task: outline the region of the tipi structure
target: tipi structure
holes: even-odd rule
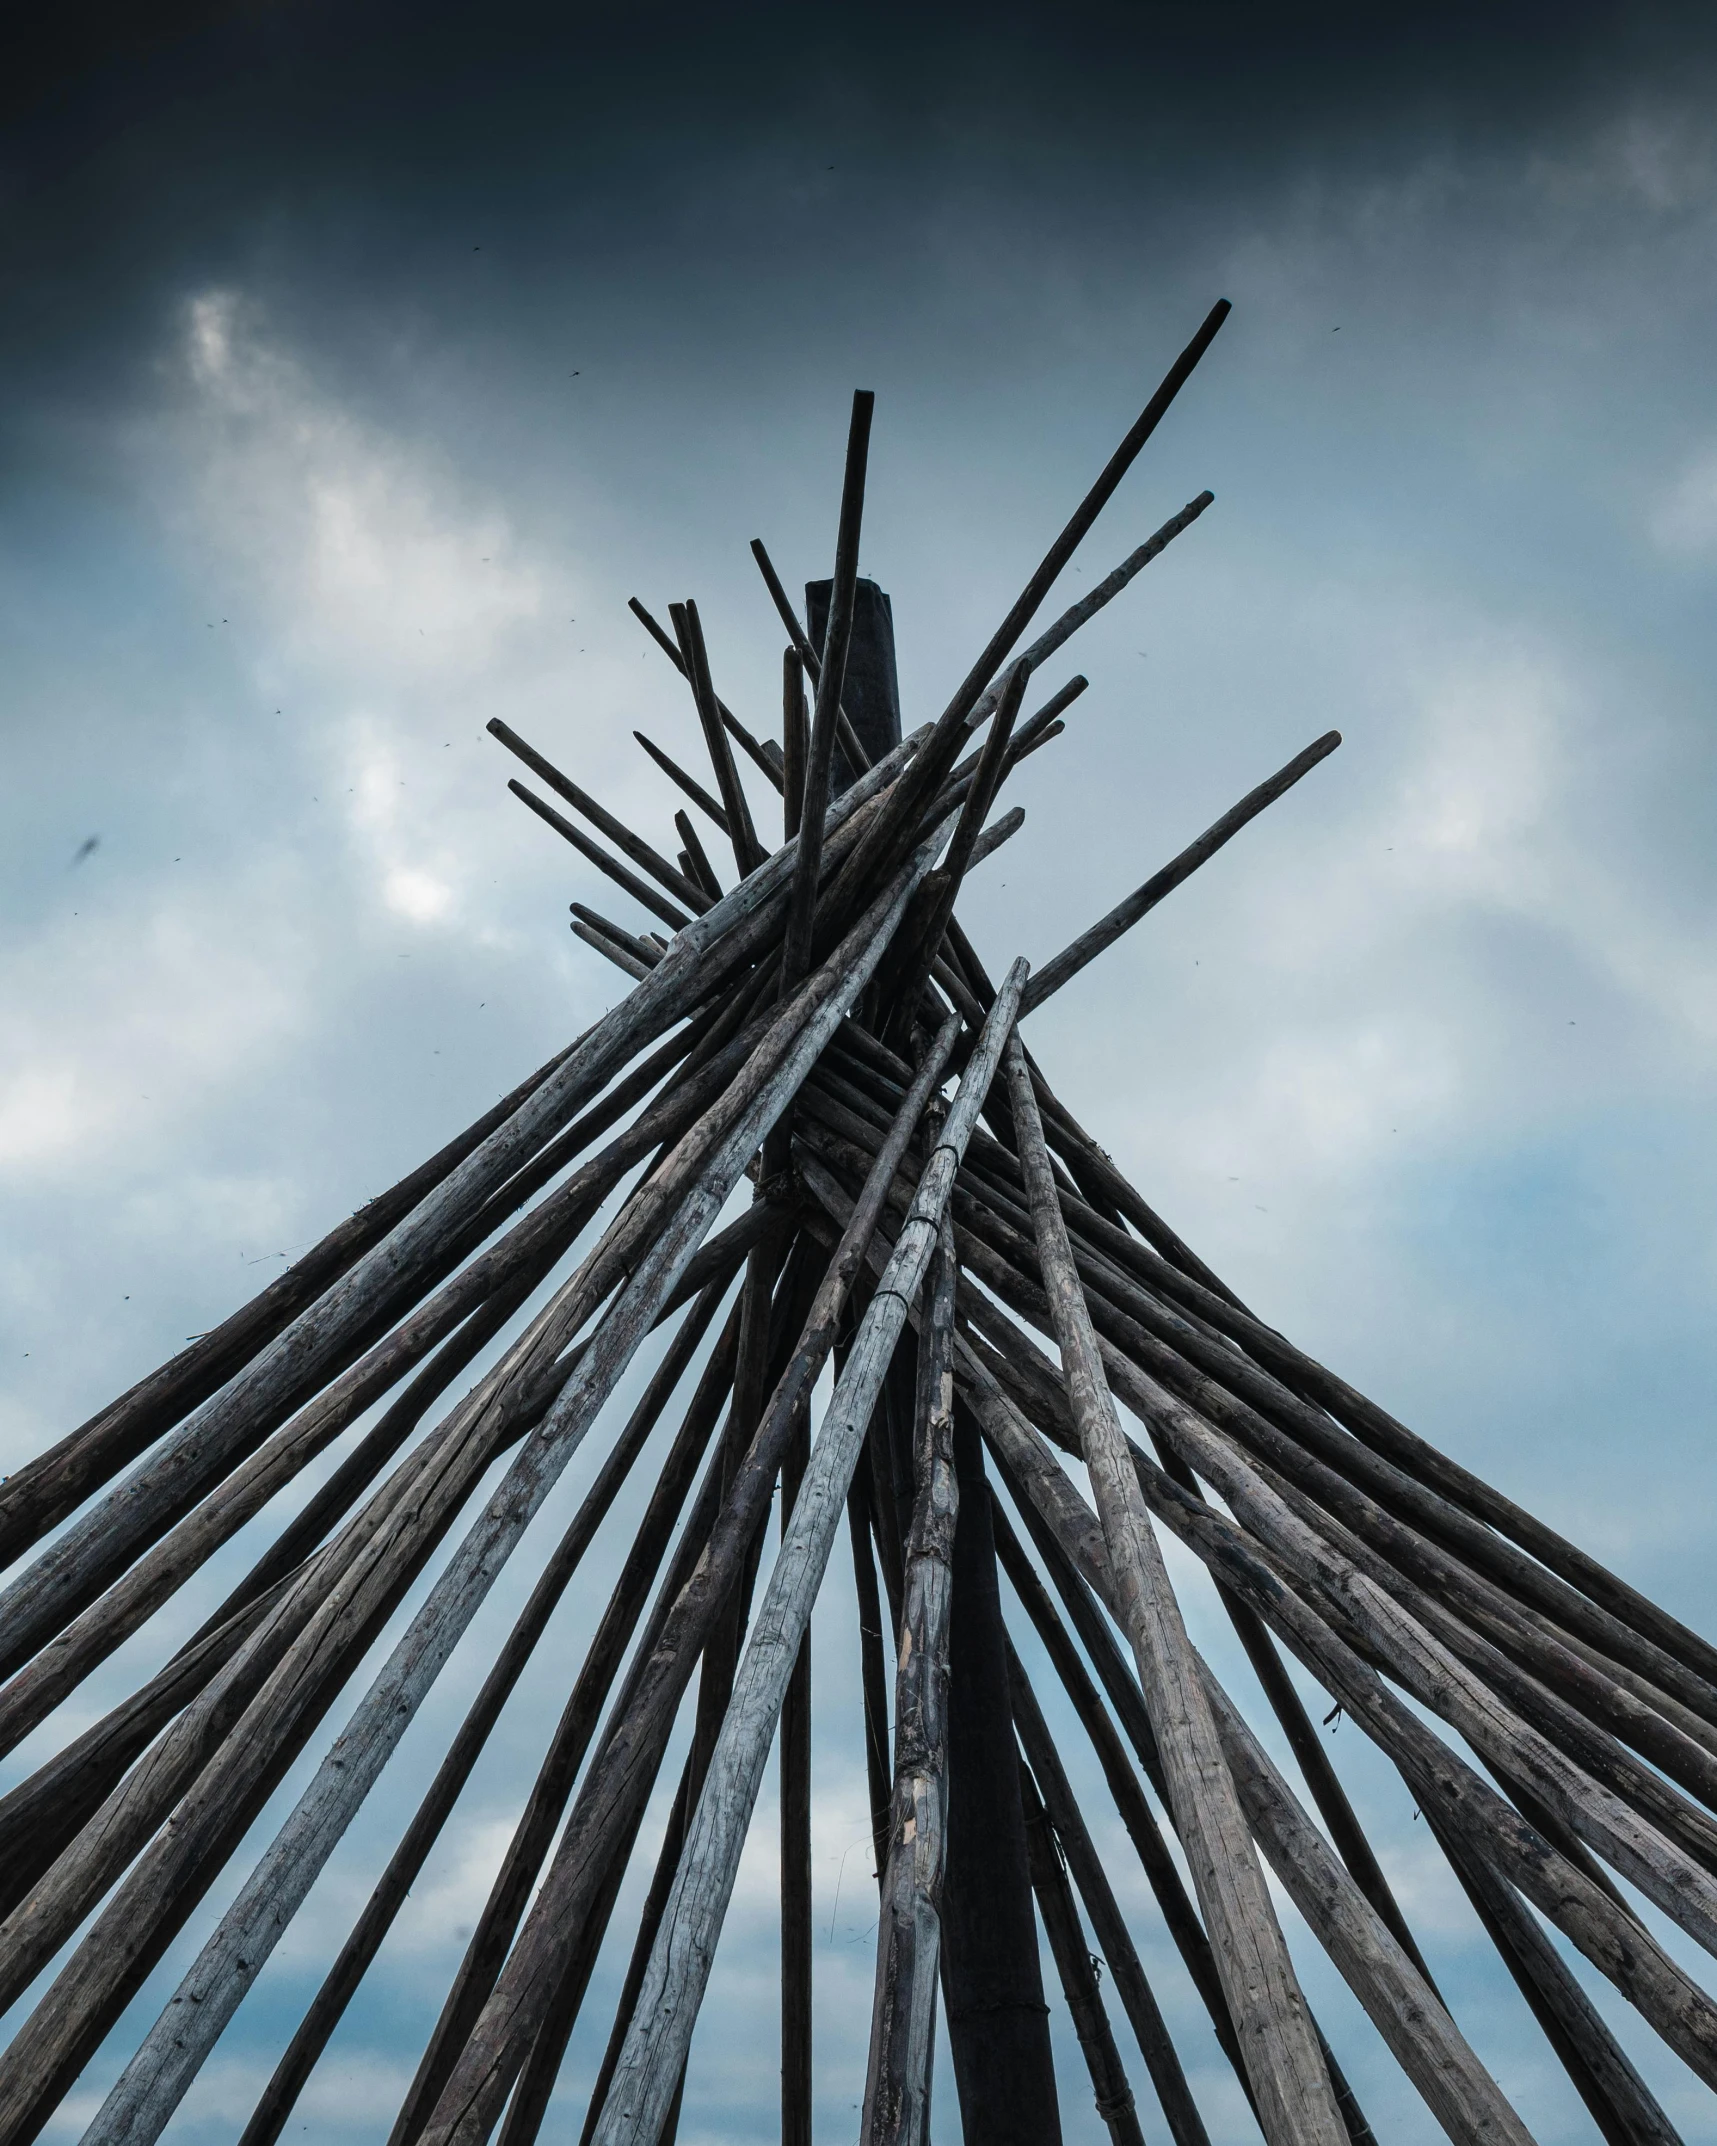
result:
[[[629,979],[615,1007],[412,1175],[341,1224],[261,1295],[0,1486],[0,1740],[13,1749],[349,1428],[362,1432],[192,1640],[0,1799],[0,1975],[6,2007],[38,1990],[0,2061],[0,2146],[37,2137],[214,1886],[238,1889],[81,2134],[89,2146],[145,2146],[162,2135],[575,1451],[590,1438],[601,1465],[434,1771],[400,1795],[393,1853],[238,2137],[242,2146],[280,2139],[541,1637],[657,1425],[675,1427],[598,1623],[563,1678],[564,1709],[390,2132],[388,2146],[530,2146],[607,1939],[630,1959],[579,2146],[656,2146],[674,2135],[696,2022],[767,1767],[780,1766],[781,2139],[812,2139],[809,1616],[833,1557],[854,1559],[879,1920],[867,2072],[851,2084],[865,2146],[924,2141],[933,2088],[972,2146],[1058,2141],[1063,2098],[1092,2099],[1112,2139],[1206,2146],[1207,2127],[1095,1841],[1116,1815],[1268,2146],[1339,2146],[1374,2134],[1302,1992],[1267,1871],[1457,2146],[1523,2146],[1531,2135],[1447,2008],[1286,1665],[1292,1661],[1396,1769],[1605,2141],[1668,2146],[1677,2133],[1569,1964],[1580,1955],[1708,2087],[1717,2087],[1717,2008],[1642,1911],[1717,1952],[1717,1649],[1277,1333],[1205,1266],[1049,1090],[1028,1045],[1057,991],[1340,743],[1321,737],[1043,967],[985,965],[956,915],[963,882],[1020,824],[1002,790],[1085,685],[1076,677],[1030,709],[1049,659],[1209,504],[1205,493],[1033,639],[1047,594],[1222,325],[1219,304],[1178,359],[939,716],[902,736],[888,599],[856,573],[872,398],[855,396],[832,572],[799,615],[760,545],[754,549],[787,636],[780,740],[755,737],[718,698],[695,604],[639,618],[686,680],[709,762],[701,777],[641,740],[686,799],[660,848],[498,721],[522,800],[625,893],[625,922],[574,903],[572,930]],[[1162,1553],[1168,1536],[1209,1569],[1297,1767],[1285,1776],[1189,1638]],[[673,1801],[637,1928],[610,1927],[657,1787]],[[1077,1719],[1114,1804],[1094,1832],[1048,1722]],[[335,1732],[273,1839],[231,1868],[259,1813],[325,1725]],[[666,1350],[624,1420],[609,1398],[658,1328]],[[1056,2078],[1047,2019],[1065,2005],[1089,2076]],[[735,748],[781,800],[782,836],[758,831]],[[435,1578],[367,1684],[358,1672],[433,1559]],[[1009,1634],[1030,1629],[1063,1692],[1047,1708]],[[693,1722],[677,1785],[662,1769],[683,1714]]]

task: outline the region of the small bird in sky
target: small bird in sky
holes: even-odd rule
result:
[[[99,846],[100,838],[98,834],[92,834],[84,839],[78,847],[67,869],[74,869],[83,863]]]

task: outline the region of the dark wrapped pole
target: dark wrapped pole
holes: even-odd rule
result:
[[[967,1409],[956,1408],[954,1447],[960,1518],[954,1541],[948,1725],[948,1820],[942,1915],[942,1959],[949,2039],[965,2137],[995,2146],[1043,2146],[1062,2137],[1039,1955],[1009,1693],[1006,1649],[980,1437]]]
[[[1116,2146],[1144,2146],[1135,2103],[1101,1997],[1095,1967],[1036,1783],[1023,1759],[1020,1763],[1020,1781],[1033,1886],[1068,2006],[1091,2078],[1096,2108]]]
[[[901,715],[891,600],[875,581],[859,578],[854,585],[853,614],[840,704],[870,765],[881,759],[901,741]],[[806,610],[810,642],[819,650],[826,639],[834,582],[822,580],[806,583]],[[837,730],[831,773],[831,791],[843,791],[864,770],[854,765]]]

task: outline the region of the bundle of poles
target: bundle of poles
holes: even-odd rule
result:
[[[813,2136],[809,1616],[841,1534],[853,1559],[879,1921],[862,2140],[926,2139],[936,2039],[945,2038],[964,2137],[990,2145],[1061,2137],[1044,1959],[1111,2137],[1206,2146],[1206,2123],[1095,1841],[1115,1817],[1268,2146],[1339,2146],[1374,2134],[1300,1987],[1268,1871],[1450,2139],[1496,2146],[1531,2136],[1447,2008],[1301,1695],[1309,1682],[1392,1762],[1604,2140],[1658,2146],[1677,2135],[1569,1960],[1579,1954],[1707,2086],[1717,2086],[1717,2008],[1653,1928],[1717,1951],[1717,1649],[1264,1324],[1178,1237],[1053,1094],[1026,1045],[1025,1020],[1340,742],[1320,737],[1047,964],[990,975],[954,914],[965,877],[1020,826],[1000,792],[1085,686],[1076,676],[1027,715],[1032,684],[1061,645],[1205,510],[1203,493],[1029,643],[1047,594],[1222,325],[1220,304],[1181,354],[938,718],[902,738],[888,601],[857,573],[872,398],[855,396],[832,572],[798,615],[761,544],[756,557],[786,633],[781,738],[759,740],[717,696],[695,604],[640,619],[688,683],[714,788],[642,739],[684,798],[671,859],[500,722],[489,727],[538,782],[512,789],[650,918],[637,929],[574,903],[572,929],[631,980],[616,1007],[423,1166],[342,1224],[261,1295],[0,1486],[0,1741],[13,1750],[346,1432],[357,1433],[191,1640],[0,1798],[0,1985],[22,2019],[0,2062],[0,2146],[21,2146],[48,2123],[219,1880],[238,1889],[86,2127],[86,2141],[135,2146],[161,2136],[580,1444],[600,1425],[607,1450],[241,2134],[241,2146],[279,2139],[577,1571],[658,1426],[673,1430],[484,1905],[389,2134],[389,2146],[526,2146],[538,2136],[568,2048],[650,1811],[668,1809],[579,2146],[656,2146],[675,2135],[695,2025],[771,1753],[780,1767],[781,2129],[789,2146]],[[1296,1767],[1286,1777],[1191,1641],[1163,1558],[1163,1530],[1208,1570]],[[241,1873],[230,1867],[289,1771],[397,1629],[277,1832]],[[761,840],[735,749],[781,802],[784,841]],[[668,1337],[628,1414],[605,1406],[655,1331]],[[1071,1785],[1093,1756],[1115,1808],[1093,1828]],[[1010,1618],[1062,1689],[1045,1704],[1010,1633]],[[1069,1771],[1049,1717],[1075,1721],[1092,1751]]]

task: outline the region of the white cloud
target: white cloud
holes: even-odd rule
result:
[[[1686,558],[1703,558],[1717,553],[1717,445],[1707,445],[1696,451],[1651,509],[1648,525],[1654,542],[1667,553]]]

